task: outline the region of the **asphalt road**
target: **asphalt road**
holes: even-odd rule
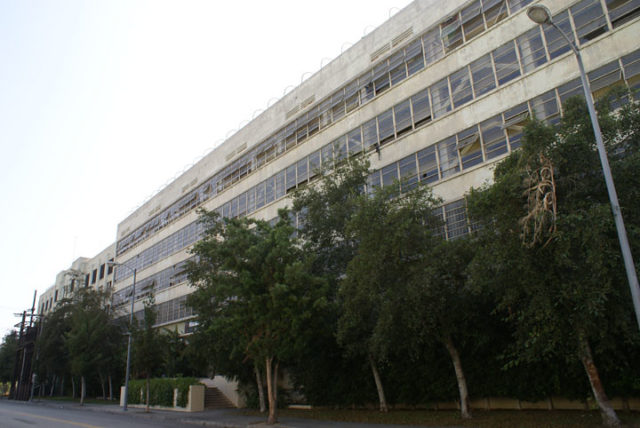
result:
[[[131,415],[96,411],[79,407],[72,407],[57,408],[50,406],[42,406],[6,400],[0,400],[0,428],[30,428],[34,427],[53,428],[108,428],[112,427],[123,428],[149,427],[170,428],[193,427],[194,425],[181,423],[175,420],[166,421],[141,417],[131,417]]]

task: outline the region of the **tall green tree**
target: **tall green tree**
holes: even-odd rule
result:
[[[12,379],[16,355],[18,338],[16,330],[12,330],[4,336],[0,345],[0,382],[10,382]]]
[[[553,128],[537,121],[526,126],[522,149],[511,155],[495,169],[494,183],[471,193],[469,200],[472,216],[484,225],[481,235],[483,251],[477,253],[473,265],[473,279],[496,295],[498,307],[516,327],[517,359],[523,361],[540,361],[560,356],[570,361],[576,359],[581,362],[606,426],[619,426],[619,421],[606,395],[596,362],[597,356],[611,353],[618,346],[612,339],[620,334],[637,341],[638,333],[634,326],[629,293],[616,234],[592,131],[584,102],[575,99],[569,103],[561,124]],[[640,120],[638,105],[632,103],[615,113],[609,113],[607,102],[600,102],[598,109],[622,208],[634,252],[639,250],[638,217],[639,206],[638,187]]]
[[[37,357],[36,366],[36,370],[41,385],[43,384],[43,380],[47,379],[51,386],[49,393],[53,397],[58,379],[62,382],[70,374],[69,355],[66,338],[71,328],[72,301],[67,299],[62,301],[50,312],[41,320],[40,331],[36,344],[36,353]]]
[[[409,304],[405,314],[413,320],[409,323],[416,342],[425,341],[442,345],[446,349],[454,368],[458,388],[461,413],[463,418],[471,418],[467,380],[461,358],[461,345],[471,338],[477,340],[482,333],[474,325],[484,317],[478,312],[487,306],[480,304],[481,296],[477,296],[471,289],[469,285],[467,268],[473,258],[475,248],[471,240],[463,238],[450,241],[441,240],[426,252],[421,265],[412,272],[407,293]],[[489,314],[484,314],[485,320]]]
[[[378,395],[381,412],[389,411],[378,366],[386,360],[391,349],[401,347],[412,339],[407,336],[406,311],[409,304],[407,286],[410,282],[411,274],[416,271],[416,265],[428,256],[428,250],[436,240],[432,232],[437,220],[431,214],[436,202],[428,188],[422,186],[398,198],[399,184],[378,189],[371,195],[362,193],[356,198],[355,211],[347,224],[347,239],[357,243],[357,252],[348,264],[345,278],[341,281],[339,290],[340,312],[337,334],[338,341],[350,354],[359,356],[370,364]]]
[[[73,375],[80,377],[81,387],[80,404],[83,406],[87,388],[86,384],[87,378],[97,376],[100,369],[111,356],[106,353],[110,350],[103,345],[117,334],[118,328],[111,318],[107,308],[109,298],[108,293],[85,288],[77,289],[69,305],[70,315],[69,319],[71,327],[65,337],[69,358],[70,370]]]
[[[277,421],[277,381],[280,364],[292,359],[302,351],[311,338],[312,332],[309,328],[311,320],[326,307],[326,287],[323,279],[310,273],[311,259],[307,258],[296,239],[286,211],[281,211],[278,222],[272,226],[267,222],[250,219],[229,219],[219,220],[215,213],[203,212],[201,220],[206,226],[205,237],[195,244],[193,251],[198,260],[189,264],[188,269],[190,281],[196,289],[187,302],[198,312],[198,333],[227,343],[232,354],[247,362],[260,365],[266,375],[269,413],[267,423],[272,424]]]
[[[143,319],[138,322],[134,317],[134,324],[131,328],[133,343],[132,349],[133,353],[132,359],[134,371],[138,377],[145,377],[146,383],[145,412],[149,412],[150,400],[150,377],[163,365],[165,358],[165,341],[161,331],[154,327],[157,317],[157,313],[154,306],[154,301],[152,297],[144,301]]]

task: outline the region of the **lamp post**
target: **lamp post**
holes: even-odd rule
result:
[[[615,187],[603,141],[602,135],[596,113],[589,83],[587,79],[582,59],[580,52],[575,44],[558,25],[553,22],[549,9],[541,5],[533,5],[527,11],[528,17],[534,22],[540,25],[547,24],[554,27],[568,43],[576,58],[578,65],[583,89],[595,137],[598,151],[616,227],[630,289],[637,322],[640,329],[640,289],[623,219],[621,212]]]
[[[128,397],[129,378],[130,374],[131,358],[131,352],[132,340],[131,327],[133,324],[134,309],[135,297],[135,293],[136,277],[137,269],[131,267],[124,263],[119,263],[111,261],[107,264],[114,266],[120,267],[124,267],[130,270],[133,274],[133,280],[131,301],[130,316],[130,324],[128,336],[127,353],[126,369],[125,380],[124,397],[123,402],[123,411],[127,411]]]

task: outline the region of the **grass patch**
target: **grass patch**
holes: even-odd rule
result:
[[[472,420],[463,420],[458,411],[400,410],[393,410],[386,414],[370,410],[351,410],[315,409],[309,410],[283,409],[279,411],[279,417],[304,418],[342,422],[350,422],[380,424],[390,424],[432,426],[452,426],[494,428],[548,428],[564,427],[571,428],[598,427],[602,426],[600,414],[596,411],[560,411],[536,410],[506,411],[496,410],[490,411],[474,410]],[[640,412],[625,412],[619,411],[618,415],[625,426],[630,427],[640,427]],[[246,412],[252,415],[261,415],[256,411]]]

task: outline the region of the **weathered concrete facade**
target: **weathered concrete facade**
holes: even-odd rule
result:
[[[40,315],[45,315],[51,311],[63,298],[68,297],[76,290],[83,287],[89,287],[99,290],[109,290],[113,288],[113,268],[108,266],[107,262],[113,260],[115,255],[115,243],[113,243],[92,258],[81,257],[76,259],[68,269],[63,270],[56,275],[56,279],[54,285],[50,286],[38,299],[38,305],[36,309]]]
[[[532,3],[546,4],[556,20],[578,43],[595,93],[615,84],[638,86],[638,7],[631,1],[585,0],[561,0],[533,2],[529,0],[416,0],[298,86],[136,210],[117,226],[116,261],[137,268],[137,311],[142,309],[142,298],[152,288],[159,311],[159,325],[174,325],[181,332],[188,332],[192,315],[183,300],[190,291],[180,265],[189,257],[188,250],[198,236],[196,206],[218,211],[225,216],[248,215],[267,220],[276,217],[278,208],[288,205],[287,192],[312,180],[314,167],[365,150],[375,172],[371,177],[371,185],[382,185],[398,178],[428,182],[445,203],[441,214],[446,223],[442,233],[451,238],[468,232],[463,196],[469,189],[491,179],[493,165],[519,146],[521,123],[532,115],[553,122],[562,114],[562,104],[568,96],[578,94],[578,70],[573,56],[554,31],[541,28],[528,19],[525,9]],[[114,281],[115,303],[124,306],[133,276],[123,269]]]

